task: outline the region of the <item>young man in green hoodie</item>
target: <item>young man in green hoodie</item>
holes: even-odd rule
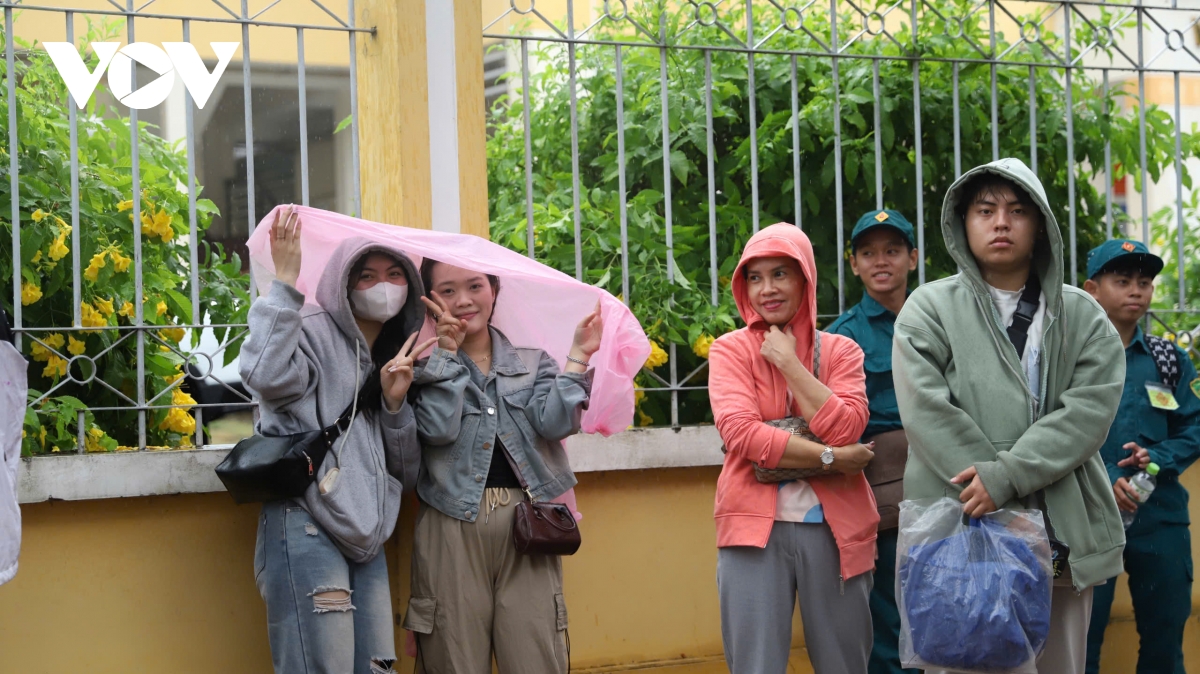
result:
[[[827,332],[844,335],[854,340],[863,350],[869,418],[862,442],[874,442],[875,455],[864,471],[875,494],[880,520],[877,542],[878,556],[870,603],[873,628],[873,646],[868,666],[868,674],[916,674],[916,670],[900,668],[898,644],[901,621],[895,598],[895,572],[898,531],[898,505],[902,495],[902,482],[907,447],[892,379],[892,347],[894,322],[908,296],[909,273],[916,269],[919,259],[911,225],[901,212],[889,209],[869,211],[858,220],[851,234],[851,270],[863,281],[864,293],[860,303],[849,309],[827,328]]]
[[[961,268],[959,274],[923,285],[910,296],[896,320],[892,367],[900,413],[911,449],[904,479],[905,499],[930,499],[958,493],[965,514],[978,517],[1002,508],[1038,508],[1044,512],[1050,538],[1070,548],[1068,558],[1054,584],[1050,632],[1037,664],[1040,674],[1083,674],[1093,587],[1121,571],[1124,534],[1108,476],[1098,452],[1120,402],[1125,366],[1120,338],[1096,300],[1082,290],[1063,284],[1062,236],[1040,181],[1021,161],[1008,158],[970,170],[949,188],[942,210],[942,229],[948,251]]]
[[[1156,277],[1164,263],[1141,242],[1114,238],[1089,252],[1087,289],[1106,311],[1125,345],[1126,377],[1118,414],[1099,453],[1109,473],[1118,507],[1136,515],[1128,530],[1124,558],[1140,641],[1137,669],[1138,674],[1184,674],[1182,646],[1185,626],[1192,609],[1192,561],[1187,492],[1178,476],[1200,457],[1200,379],[1187,353],[1165,339],[1143,333],[1138,325],[1150,307]],[[1096,588],[1088,642],[1087,674],[1100,672],[1100,655],[1115,589],[1116,577]],[[1140,505],[1133,499],[1128,479],[1152,462],[1158,465],[1157,486],[1148,501]]]

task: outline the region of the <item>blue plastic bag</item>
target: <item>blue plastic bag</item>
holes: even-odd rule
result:
[[[961,503],[951,497],[935,500],[902,502],[897,564],[897,592],[902,624],[900,644],[901,661],[905,667],[944,669],[975,674],[1036,674],[1036,658],[1044,646],[1049,630],[1052,583],[1051,550],[1040,510],[1003,510],[964,523]]]

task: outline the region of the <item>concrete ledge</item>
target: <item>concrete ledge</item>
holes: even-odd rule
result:
[[[36,503],[51,500],[86,500],[173,494],[218,492],[225,490],[213,471],[232,447],[225,445],[195,450],[161,451],[49,456],[22,459],[18,471],[18,498],[21,503]],[[722,464],[721,442],[714,426],[696,426],[679,429],[634,429],[607,438],[597,435],[579,435],[567,440],[567,452],[575,472],[654,469],[714,465]]]

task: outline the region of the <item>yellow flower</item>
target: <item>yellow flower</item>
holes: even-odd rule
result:
[[[126,317],[132,320],[135,316],[136,306],[131,302],[125,302],[119,311],[119,315]]]
[[[23,280],[21,288],[21,301],[23,306],[27,306],[36,302],[41,299],[43,295],[39,286]]]
[[[90,304],[86,302],[81,303],[82,317],[82,323],[84,327],[102,327],[108,324],[107,318]]]
[[[651,343],[651,352],[644,366],[652,369],[667,363],[668,359],[668,354],[657,342],[652,340]]]
[[[40,343],[36,342],[33,342],[31,348],[31,357],[36,361],[47,362],[52,354],[53,353]]]
[[[101,452],[105,451],[104,447],[100,444],[100,440],[106,436],[105,432],[97,427],[93,427],[87,431],[85,438],[85,452]]]
[[[123,200],[118,203],[118,211],[121,212],[133,209],[133,200]]]
[[[653,419],[639,409],[637,410],[638,418],[638,426],[644,427],[649,426],[653,424]]]
[[[44,369],[42,375],[48,378],[54,378],[64,376],[67,371],[67,360],[54,355],[50,355],[48,363]]]
[[[127,270],[132,260],[128,257],[122,255],[119,248],[113,245],[108,252],[113,264],[114,270],[117,273],[122,273]]]
[[[645,391],[641,390],[635,390],[635,405],[640,405],[644,399],[645,399],[646,395]]]
[[[70,225],[69,225],[58,216],[53,216],[56,223],[59,227],[66,230],[69,235],[71,229]]]
[[[159,426],[160,429],[173,431],[182,435],[189,435],[194,433],[196,427],[194,418],[181,408],[173,408],[168,411],[167,416]]]
[[[69,337],[68,352],[75,356],[79,356],[86,352],[86,342],[77,340],[73,336]]]
[[[92,257],[88,267],[84,272],[85,278],[94,284],[97,280],[99,271],[106,266],[106,252],[103,251],[96,254]]]
[[[1170,332],[1167,332],[1164,336],[1165,339],[1173,343],[1176,342],[1176,338],[1177,339],[1175,334]]]
[[[155,309],[156,313],[156,316],[161,317],[166,313],[168,308],[164,301],[160,300],[156,305]]]
[[[61,231],[49,248],[49,255],[51,259],[56,262],[69,254],[70,250],[65,244],[66,233]]]
[[[165,339],[178,343],[182,340],[186,332],[185,328],[177,327],[175,328],[167,328],[160,330],[159,334]]]
[[[41,209],[37,209],[32,213],[31,217],[34,222],[40,222],[47,214]]]
[[[169,385],[173,384],[184,376],[184,372],[178,372],[174,375],[168,376],[163,377],[167,384]]]
[[[93,303],[96,308],[106,317],[111,316],[114,312],[114,308],[112,300],[107,298],[94,298]]]
[[[157,236],[165,243],[170,242],[176,234],[171,226],[171,215],[163,209],[156,212],[147,212],[142,214],[142,233],[151,236]]]
[[[715,340],[715,338],[710,335],[703,333],[693,342],[692,347],[694,353],[698,356],[707,359],[709,354],[710,347]]]
[[[48,345],[56,349],[61,349],[65,343],[65,337],[60,333],[53,333],[44,340]]]
[[[116,447],[116,451],[120,452],[133,451],[137,448],[130,446],[122,446],[120,445]]]
[[[41,261],[42,255],[42,251],[39,249],[31,260],[31,264],[35,264]]]
[[[45,443],[47,432],[44,426],[40,428],[40,431],[38,437],[40,445],[44,450],[45,447]]]
[[[172,405],[191,407],[197,403],[194,398],[179,388],[177,388],[172,391]]]

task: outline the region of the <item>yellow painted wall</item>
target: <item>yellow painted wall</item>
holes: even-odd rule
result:
[[[66,41],[65,13],[56,11],[39,11],[32,7],[51,7],[111,11],[116,9],[106,0],[26,0],[15,13],[14,28],[18,37],[30,41]],[[251,58],[256,63],[297,63],[296,29],[252,26],[250,30]],[[349,62],[349,44],[346,31],[305,30],[305,56],[307,66],[347,66]],[[283,0],[278,5],[260,15],[256,20],[262,22],[294,23],[323,26],[338,26],[336,22],[315,4],[306,0]],[[216,41],[243,42],[240,24],[191,21],[191,40],[203,58],[216,58],[207,43]],[[228,19],[232,17],[213,2],[194,0],[158,0],[142,11],[154,14]],[[175,19],[161,19],[138,17],[134,23],[136,41],[156,43],[182,40],[182,21]],[[75,13],[76,42],[82,41],[87,29],[87,20],[114,22],[121,26],[117,41],[127,42],[122,17]],[[326,3],[344,21],[346,12],[346,2]],[[264,9],[270,3],[250,2],[251,15]],[[240,10],[240,0],[230,0],[222,3],[235,12]],[[241,51],[235,54],[231,68],[240,67]],[[147,0],[136,0],[135,7],[145,5]],[[118,4],[125,6],[125,0],[118,0]]]
[[[257,507],[235,506],[225,493],[81,502],[51,502],[23,507],[25,536],[20,569],[15,580],[0,589],[0,672],[18,674],[57,673],[67,664],[96,674],[162,671],[189,673],[265,674],[271,670],[264,609],[253,582],[252,563]],[[575,671],[612,673],[656,664],[666,672],[701,674],[723,671],[715,579],[715,537],[711,514],[717,467],[581,474],[578,491],[584,547],[563,564]],[[1137,644],[1126,591],[1120,590],[1104,654],[1105,672],[1132,672]],[[408,573],[407,557],[414,509],[406,500],[399,539],[386,549],[393,578],[393,598],[400,611],[406,605]],[[1188,667],[1200,670],[1200,621],[1193,619],[1188,626],[1186,649]],[[792,671],[809,673],[797,620]],[[1200,488],[1200,471],[1193,471],[1186,480],[1193,489]],[[412,663],[403,657],[398,671],[411,672]]]

